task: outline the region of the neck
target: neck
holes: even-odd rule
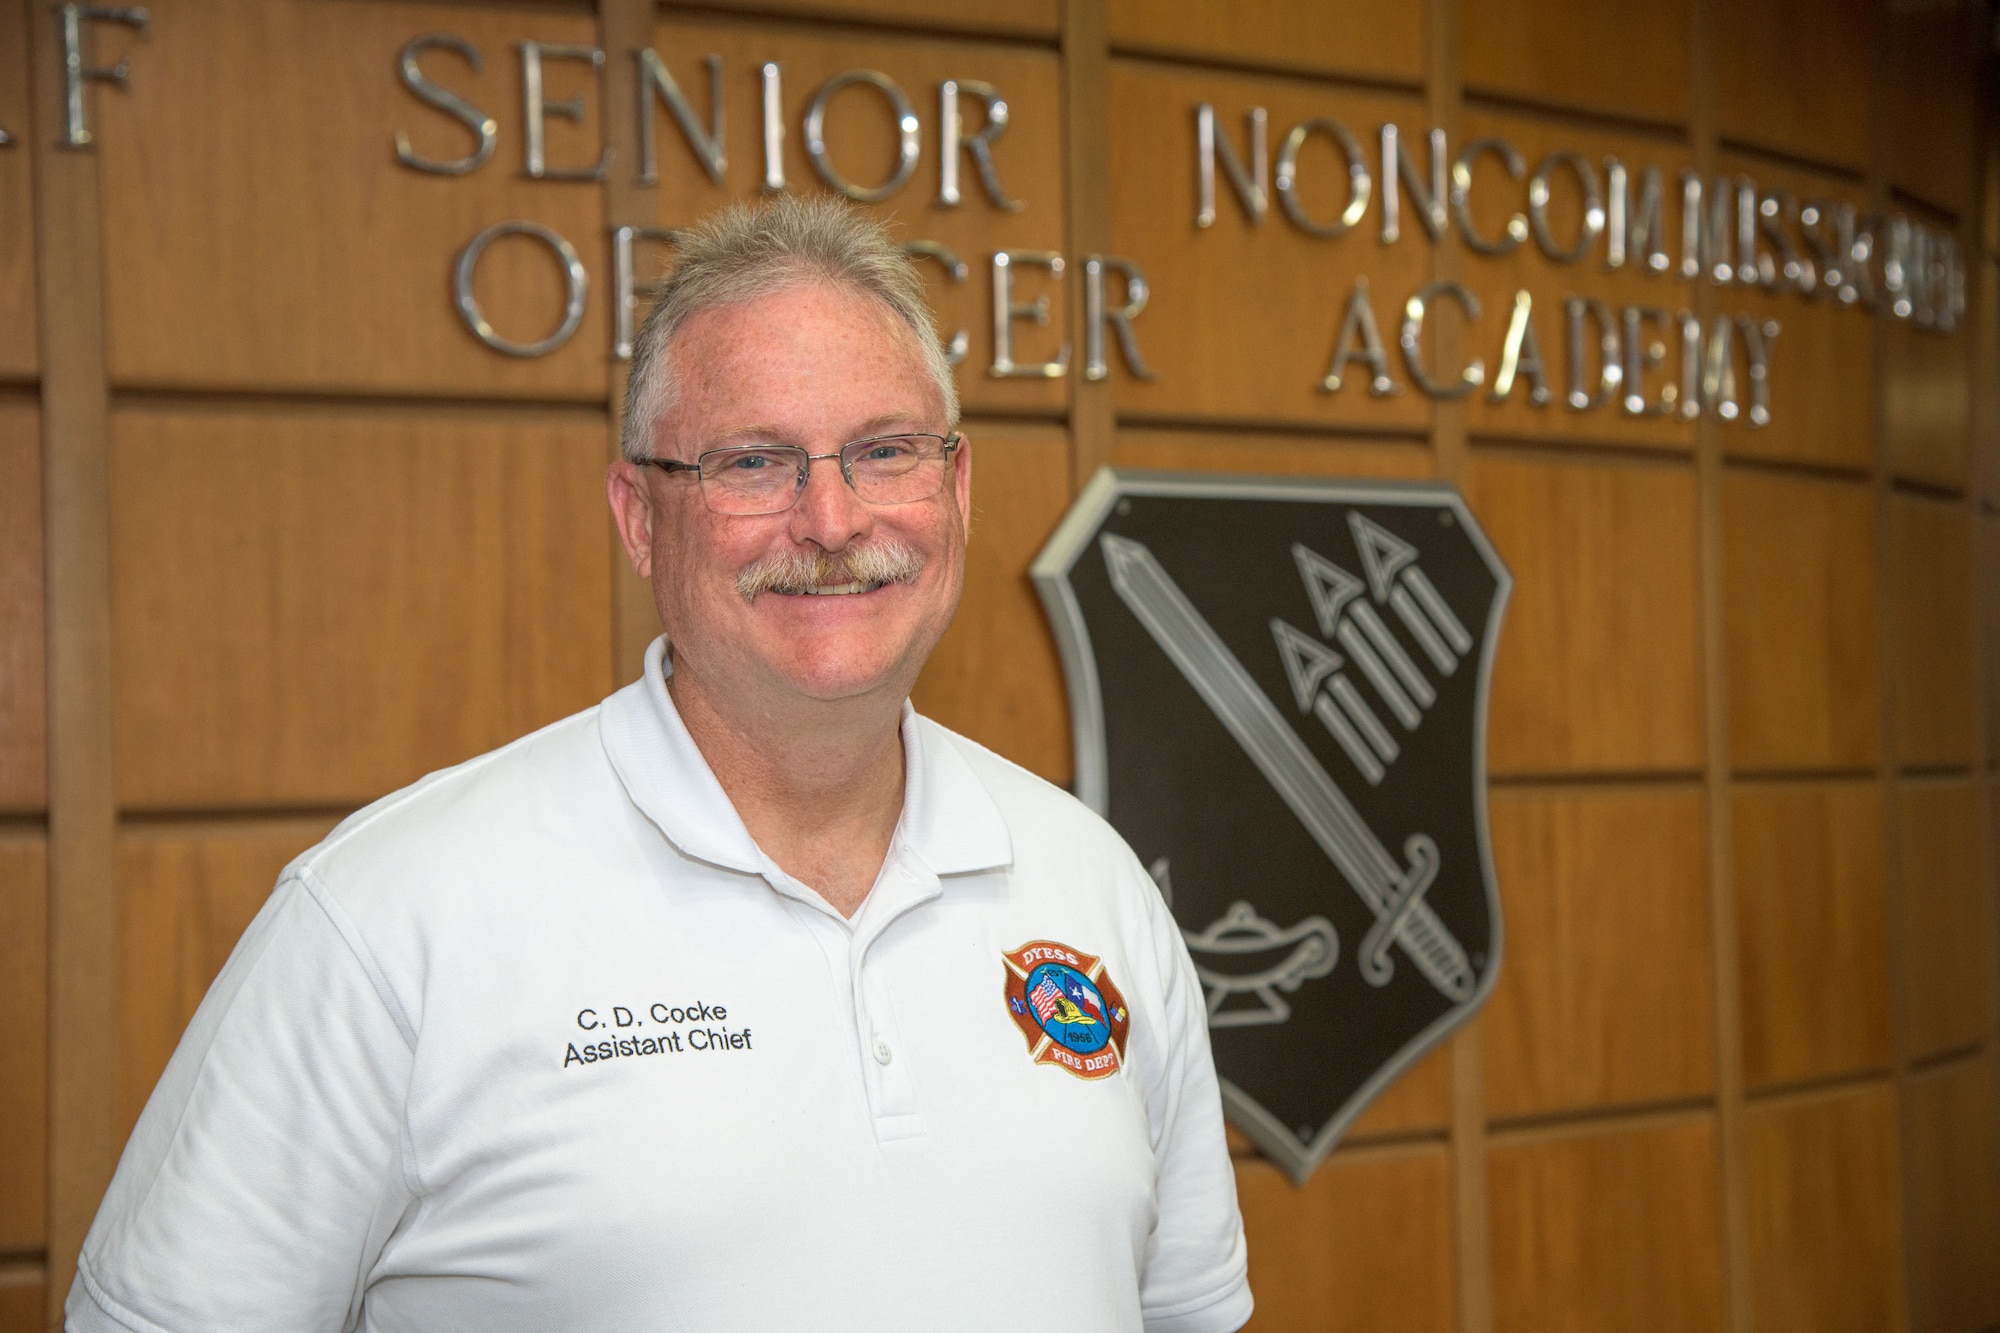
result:
[[[904,803],[904,766],[900,732],[902,698],[871,695],[842,701],[794,701],[783,707],[747,703],[733,692],[709,690],[696,675],[676,669],[667,686],[685,726],[759,847],[786,872],[813,889],[844,916],[852,916],[869,893],[885,859]]]

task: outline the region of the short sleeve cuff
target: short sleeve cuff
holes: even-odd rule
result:
[[[65,1302],[64,1315],[64,1333],[170,1333],[170,1331],[126,1308],[103,1291],[90,1272],[88,1260],[79,1260],[76,1278]]]
[[[1248,1322],[1254,1302],[1245,1276],[1207,1302],[1191,1307],[1183,1307],[1168,1313],[1145,1313],[1143,1319],[1145,1333],[1232,1333]]]

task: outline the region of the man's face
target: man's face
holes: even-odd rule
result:
[[[613,466],[608,490],[626,547],[641,575],[648,578],[673,647],[676,681],[759,709],[790,699],[841,700],[877,692],[901,701],[954,613],[962,585],[971,464],[963,445],[937,497],[879,507],[863,502],[846,483],[834,458],[813,462],[805,490],[793,507],[777,515],[731,516],[710,511],[694,476],[621,463]],[[691,462],[705,450],[750,443],[790,445],[829,455],[855,439],[903,431],[944,433],[943,407],[911,331],[879,300],[812,283],[743,305],[709,309],[685,323],[669,348],[680,394],[662,419],[652,446],[655,456]],[[842,556],[899,543],[922,564],[908,580],[821,594],[764,591],[747,598],[738,590],[739,575],[776,556]],[[823,587],[844,582],[836,572]]]

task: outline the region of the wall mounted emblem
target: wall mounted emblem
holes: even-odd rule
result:
[[[1054,1064],[1083,1079],[1099,1079],[1116,1072],[1122,1064],[1131,1018],[1124,999],[1101,959],[1049,940],[1036,940],[1003,955],[1005,998],[1009,1014],[1026,1039],[1030,1056],[1036,1064]]]
[[[1297,1179],[1305,1179],[1371,1099],[1482,1004],[1498,973],[1502,931],[1485,816],[1485,721],[1491,660],[1511,579],[1457,493],[1446,485],[1353,483],[1104,469],[1090,482],[1032,570],[1062,654],[1074,722],[1077,795],[1109,819],[1145,861],[1178,920],[1204,988],[1218,1073],[1230,1118]]]

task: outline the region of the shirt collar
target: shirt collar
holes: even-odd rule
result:
[[[601,707],[600,724],[607,756],[634,803],[684,855],[741,873],[762,875],[772,866],[753,839],[683,723],[665,684],[671,669],[664,635],[649,645],[641,678],[610,696]],[[906,766],[904,804],[889,858],[911,853],[931,872],[942,877],[1004,867],[1012,863],[1011,839],[1001,812],[949,732],[917,714],[906,700],[900,728]]]

